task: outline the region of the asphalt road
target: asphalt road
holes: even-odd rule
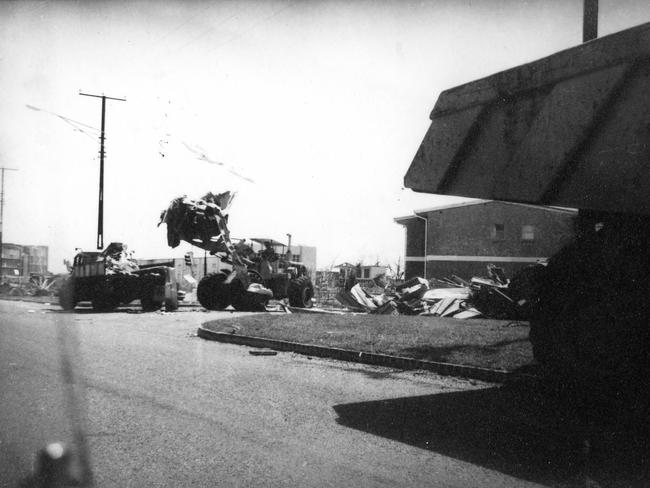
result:
[[[232,314],[183,309],[173,314],[119,312],[100,314],[89,312],[63,313],[55,305],[0,301],[0,460],[0,486],[14,486],[30,471],[35,451],[52,440],[72,441],[71,407],[67,405],[60,350],[73,350],[76,377],[84,400],[86,438],[90,446],[91,464],[97,486],[141,487],[224,486],[302,487],[315,486],[513,487],[536,486],[518,476],[516,469],[490,469],[493,454],[466,456],[474,447],[445,444],[418,436],[418,416],[422,415],[422,399],[456,398],[460,395],[492,390],[490,386],[426,373],[404,372],[282,353],[271,356],[252,356],[249,348],[206,341],[196,337],[196,328],[204,321]],[[412,412],[408,409],[413,400],[419,405]]]

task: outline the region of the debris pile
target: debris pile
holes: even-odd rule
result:
[[[117,242],[111,242],[103,252],[99,255],[105,259],[105,274],[131,274],[139,269],[138,262],[127,253],[127,245]]]
[[[450,278],[427,280],[420,277],[413,278],[397,286],[391,288],[387,286],[382,294],[372,295],[362,288],[358,283],[339,292],[336,298],[344,306],[352,311],[376,314],[437,316],[464,319],[479,317],[498,319],[523,320],[528,319],[534,307],[536,292],[535,284],[539,282],[537,278],[544,266],[536,265],[525,268],[511,280],[507,279],[502,269],[488,264],[488,277],[473,277],[469,282],[455,275]]]

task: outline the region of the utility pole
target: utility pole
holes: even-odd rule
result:
[[[104,162],[105,120],[106,100],[126,101],[126,98],[120,98],[110,97],[103,95],[89,94],[80,92],[79,95],[101,98],[102,102],[101,109],[101,121],[100,144],[100,164],[99,187],[98,214],[97,248],[99,250],[103,250],[103,211],[104,189]]]
[[[586,42],[598,38],[598,0],[584,0],[583,9],[583,42]]]
[[[1,175],[0,180],[0,284],[2,281],[3,253],[3,221],[4,199],[4,181],[5,171],[19,171],[14,168],[0,167]]]

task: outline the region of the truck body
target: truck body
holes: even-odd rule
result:
[[[120,243],[111,243],[103,252],[79,252],[74,258],[70,275],[66,282],[59,291],[59,302],[64,310],[72,310],[79,302],[90,301],[95,311],[110,311],[120,305],[127,304],[139,298],[143,310],[148,311],[158,310],[164,305],[166,310],[178,309],[177,285],[173,268],[164,266],[140,267],[133,261],[124,256],[124,246]]]

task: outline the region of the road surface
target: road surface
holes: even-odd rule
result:
[[[251,356],[249,348],[206,341],[195,336],[198,324],[231,313],[181,309],[178,313],[89,312],[64,313],[54,305],[0,300],[0,365],[2,369],[0,413],[0,486],[14,486],[29,472],[36,450],[52,440],[72,441],[72,430],[61,367],[61,350],[73,350],[76,379],[84,398],[85,428],[96,486],[143,487],[223,486],[298,487],[408,487],[518,487],[535,485],[519,476],[515,463],[498,463],[499,453],[485,452],[485,442],[466,430],[462,434],[463,444],[454,444],[455,430],[465,427],[439,419],[440,433],[441,442],[428,431],[426,440],[418,431],[419,415],[436,416],[435,401],[494,390],[487,385],[426,373],[406,372],[281,353],[271,356]]]

